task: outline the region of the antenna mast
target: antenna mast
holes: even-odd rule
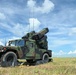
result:
[[[31,21],[32,19],[32,25],[31,23],[33,32],[34,30],[34,6],[33,6],[31,11],[29,11],[29,19],[30,17],[30,16],[32,17]],[[31,27],[29,23],[29,33],[31,29],[30,30]],[[30,13],[31,14],[33,15],[31,16]]]
[[[5,37],[4,45],[6,46],[6,39]]]
[[[34,30],[34,6],[33,8],[32,14],[33,16],[33,32]]]
[[[29,26],[29,31],[27,32],[30,32],[30,23]],[[29,12],[29,19],[30,17],[30,10]]]

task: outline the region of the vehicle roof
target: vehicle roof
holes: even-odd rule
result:
[[[11,41],[13,41],[22,40],[24,39],[16,39],[12,40],[8,40]]]

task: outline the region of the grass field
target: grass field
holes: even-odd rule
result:
[[[28,66],[24,65],[16,67],[12,67],[4,68],[0,67],[0,75],[76,75],[76,58],[53,58],[53,62],[50,62],[45,64],[34,66]]]

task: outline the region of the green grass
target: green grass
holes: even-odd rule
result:
[[[0,67],[0,75],[76,75],[76,58],[53,58],[53,62],[50,62],[45,64],[34,66],[28,66],[24,65],[16,67],[10,67],[4,68]]]

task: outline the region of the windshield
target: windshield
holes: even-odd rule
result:
[[[9,46],[24,46],[24,40],[15,40],[13,41],[9,41]]]

